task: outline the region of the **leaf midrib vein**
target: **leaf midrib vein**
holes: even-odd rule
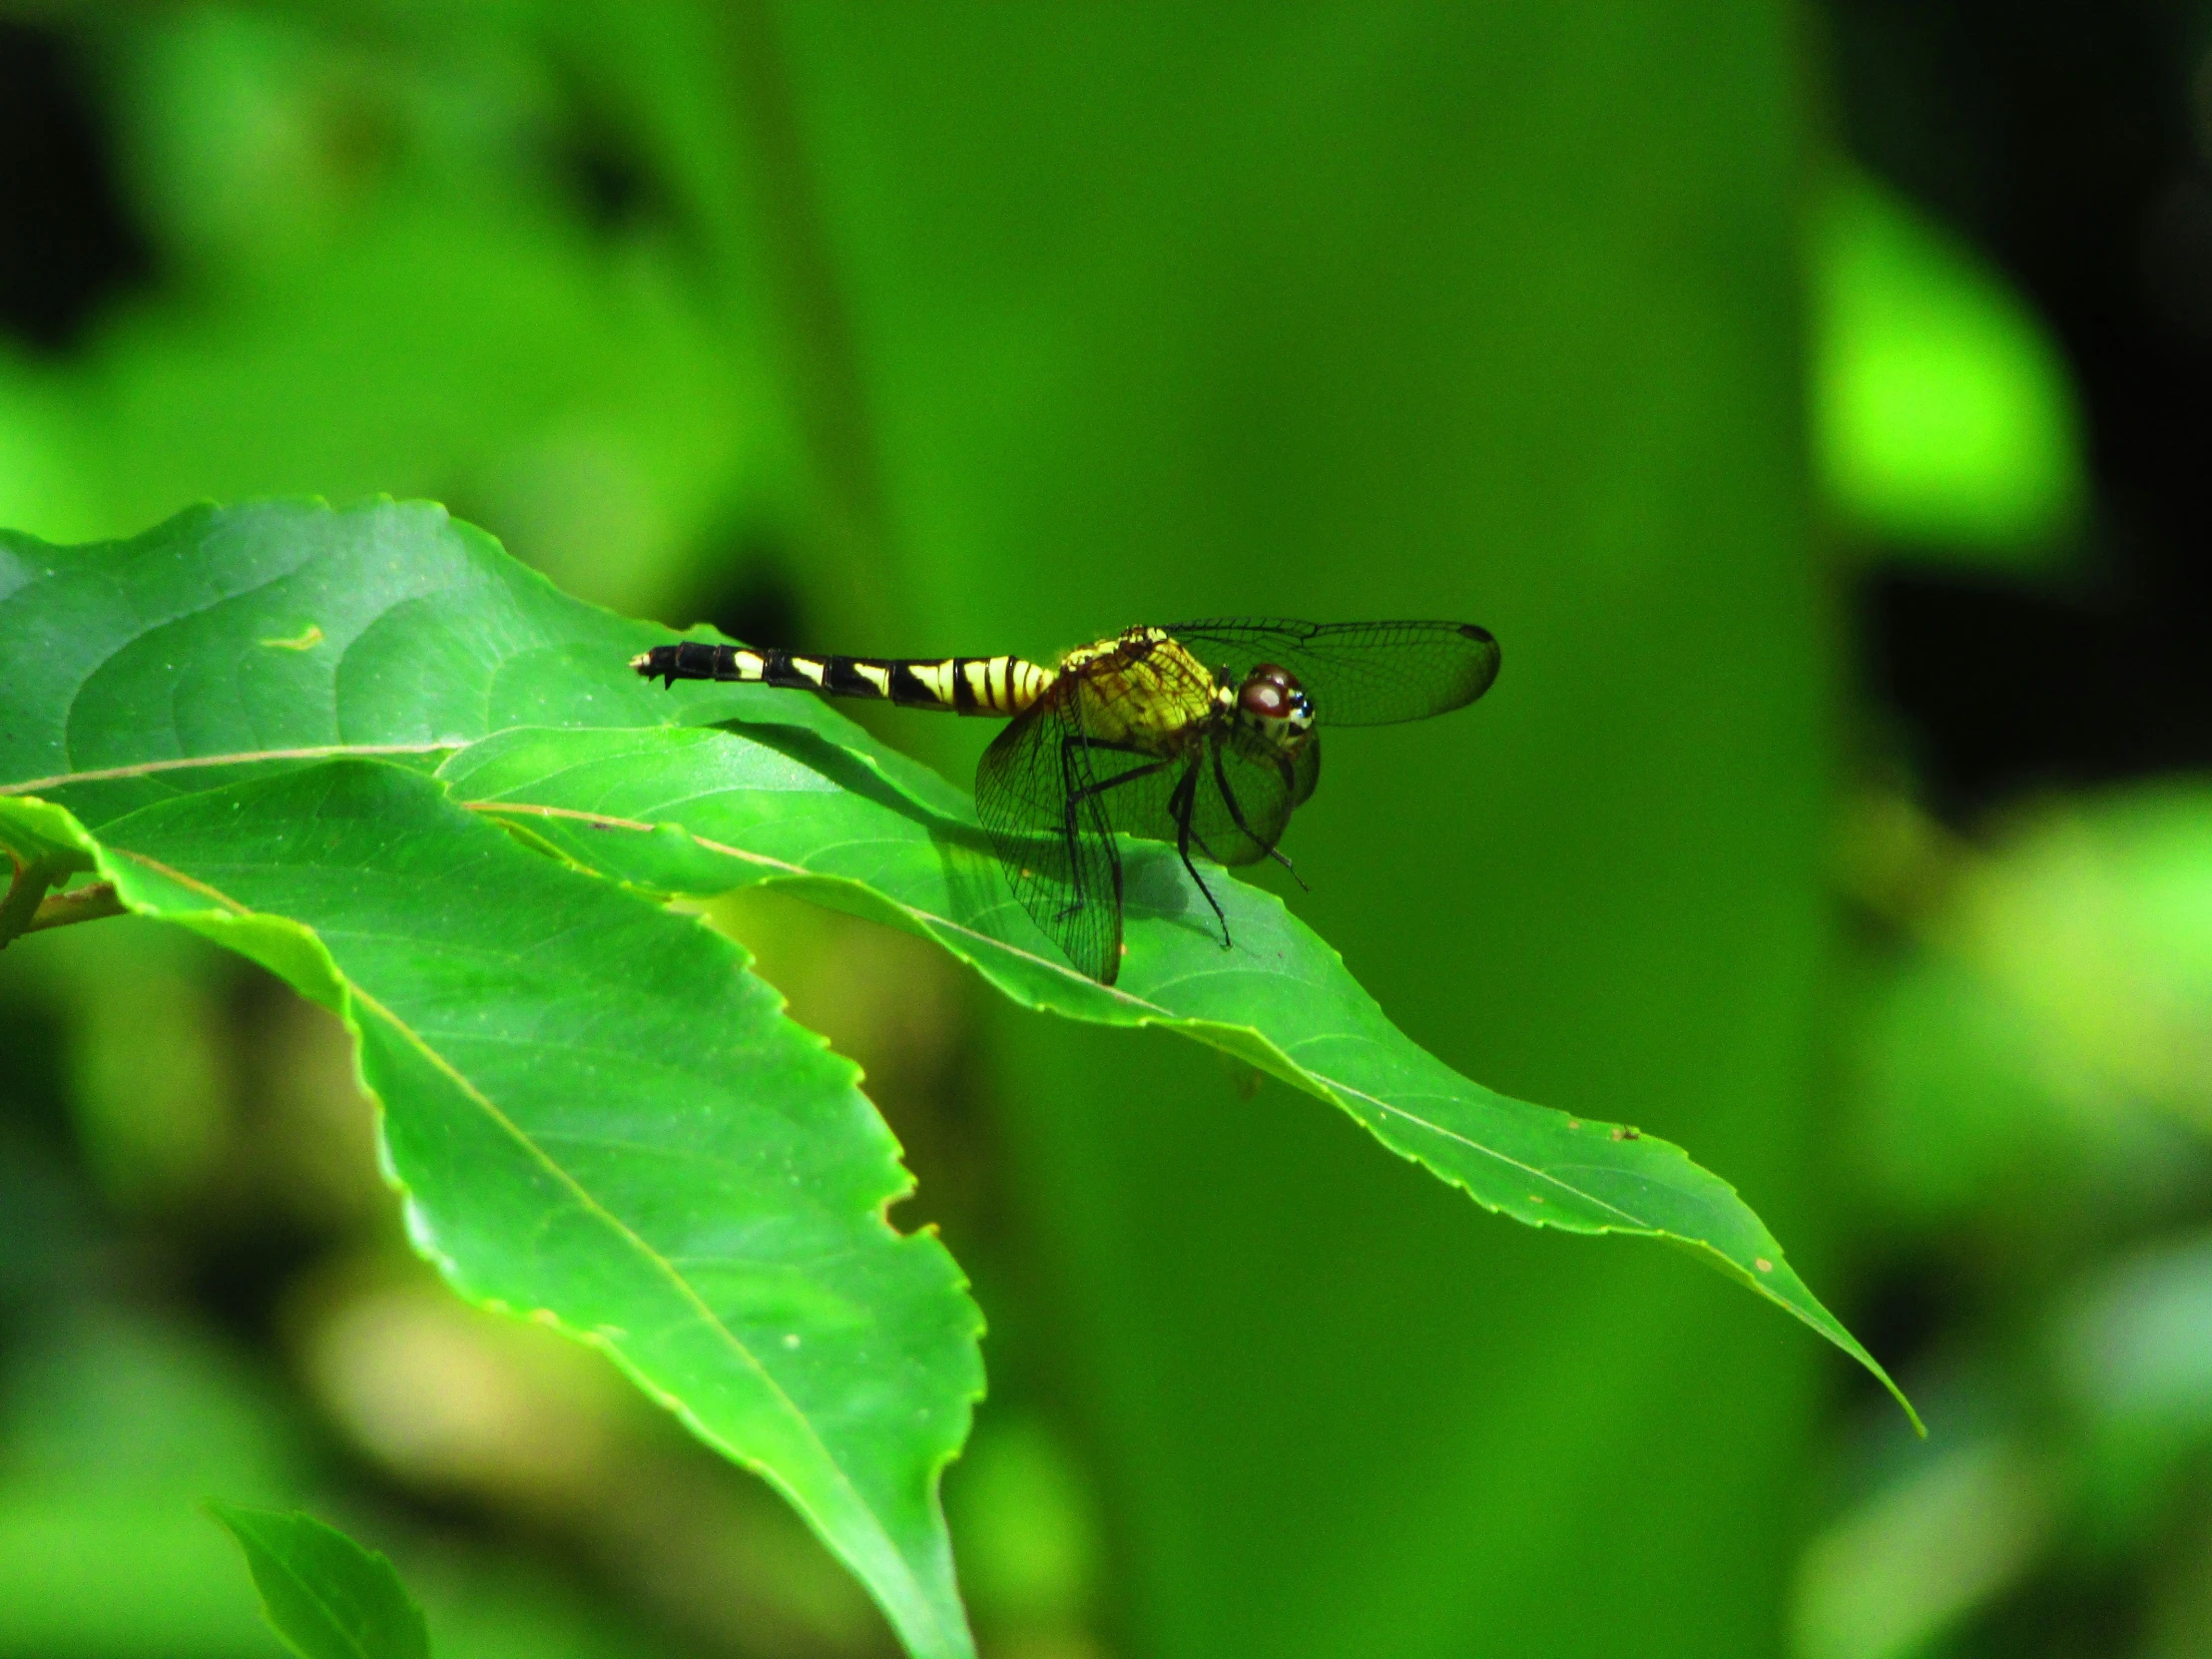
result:
[[[1181,1018],[1117,986],[1103,986],[1069,966],[1054,962],[957,921],[900,901],[870,886],[882,897],[922,922],[977,940],[980,944],[1048,970],[1068,982],[1083,984],[1168,1020]],[[471,810],[495,815],[504,812],[585,822],[648,833],[660,827],[652,824],[595,812],[503,800],[462,803]],[[685,833],[700,847],[758,866],[775,869],[795,877],[857,881],[857,877],[817,869],[705,837],[686,830]]]
[[[1306,1067],[1300,1067],[1325,1087],[1367,1102],[1377,1110],[1436,1134],[1621,1219],[1624,1225],[1662,1234],[1668,1230],[1552,1174],[1344,1081]],[[607,824],[648,833],[657,827],[648,823],[563,808],[503,801],[469,805],[491,813],[505,811]],[[1059,966],[952,920],[901,902],[900,907],[923,922],[948,928],[995,948],[1047,967]],[[696,844],[746,862],[781,869],[796,875],[820,876],[823,872],[704,837],[686,830]],[[1189,1023],[1191,1018],[1116,987],[1099,987],[1126,1002],[1175,1024]],[[1076,978],[1071,968],[1057,968],[1064,977]]]
[[[1625,1223],[1655,1233],[1668,1233],[1668,1229],[1626,1210],[1547,1171],[1473,1139],[1344,1081],[1319,1072],[1309,1071],[1320,1083],[1367,1102],[1380,1111],[1401,1119],[1519,1171],[1530,1177],[1621,1217]]]
[[[823,1439],[816,1423],[790,1396],[749,1346],[741,1340],[662,1254],[599,1202],[565,1167],[550,1157],[488,1097],[415,1030],[349,976],[340,974],[347,993],[373,1012],[410,1043],[517,1144],[571,1193],[586,1212],[597,1216],[662,1274],[708,1328],[716,1333],[778,1399],[817,1447],[837,1483],[877,1528],[902,1571],[910,1571],[870,1505]],[[251,906],[145,853],[125,848],[109,848],[192,890],[202,892],[242,918],[257,913]],[[916,1583],[917,1600],[926,1608],[929,1600]]]
[[[23,782],[0,785],[0,797],[30,795],[81,784],[125,780],[185,770],[256,764],[266,762],[300,761],[403,755],[426,755],[455,751],[466,746],[466,740],[437,740],[420,744],[312,746],[285,750],[263,750],[198,757],[179,757],[112,768],[67,773]]]

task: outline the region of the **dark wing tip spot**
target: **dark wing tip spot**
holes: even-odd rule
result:
[[[1501,648],[1495,638],[1487,629],[1473,623],[1460,623],[1457,629],[1458,635],[1476,647],[1477,665],[1472,688],[1466,700],[1470,702],[1482,697],[1496,681],[1502,662]]]

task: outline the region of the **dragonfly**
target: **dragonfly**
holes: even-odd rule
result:
[[[1232,949],[1227,914],[1192,853],[1226,868],[1273,858],[1291,867],[1279,845],[1292,813],[1312,797],[1319,778],[1321,727],[1385,725],[1427,718],[1471,704],[1491,687],[1500,666],[1500,646],[1485,628],[1458,621],[1402,621],[1322,624],[1280,620],[1216,619],[1181,624],[1132,627],[1040,663],[1011,655],[917,659],[829,656],[691,641],[655,646],[630,662],[644,678],[748,683],[1009,721],[979,762],[975,794],[978,817],[1019,902],[1080,972],[1113,985],[1123,958],[1123,867],[1117,832],[1173,843]]]

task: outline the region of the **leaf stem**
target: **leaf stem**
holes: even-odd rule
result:
[[[120,899],[112,882],[99,882],[63,892],[49,894],[39,904],[35,914],[23,930],[30,932],[128,914],[130,910]]]
[[[127,913],[112,883],[94,883],[65,892],[48,891],[84,865],[68,857],[26,857],[10,848],[11,878],[5,895],[0,897],[0,949],[23,934],[78,922]]]
[[[12,873],[10,884],[4,897],[0,897],[0,948],[27,929],[40,909],[47,890],[59,876],[51,863],[41,859],[27,859],[10,850]]]

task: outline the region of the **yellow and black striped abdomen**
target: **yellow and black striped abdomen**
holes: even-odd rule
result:
[[[714,680],[818,691],[833,696],[889,702],[901,707],[1007,718],[1027,710],[1058,677],[1058,672],[1013,656],[916,660],[822,656],[695,642],[659,646],[633,659],[631,666],[644,678]]]

